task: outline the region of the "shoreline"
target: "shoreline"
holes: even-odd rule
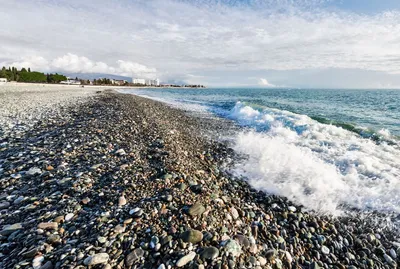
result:
[[[196,118],[160,102],[132,95],[103,90],[99,93],[92,91],[60,100],[57,104],[69,101],[54,112],[54,106],[31,125],[27,119],[21,122],[29,127],[21,131],[12,127],[0,139],[0,267],[11,268],[17,264],[21,267],[33,266],[37,268],[132,268],[162,268],[182,266],[194,268],[319,268],[335,266],[339,268],[395,268],[399,254],[399,245],[393,243],[389,233],[376,229],[366,220],[351,218],[334,218],[309,212],[285,199],[255,190],[245,182],[224,171],[226,160],[235,156],[227,144],[212,140],[212,134],[230,127],[230,123],[215,119]],[[30,119],[37,117],[34,109]]]

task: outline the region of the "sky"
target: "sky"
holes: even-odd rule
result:
[[[219,87],[237,87],[241,86],[319,88],[400,88],[400,1],[396,0],[213,0],[24,0],[15,1],[0,0],[0,66],[28,67],[44,72],[85,73],[102,73],[143,78],[157,78],[165,82],[177,81]]]

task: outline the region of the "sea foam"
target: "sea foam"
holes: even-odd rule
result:
[[[230,112],[229,117],[243,125],[253,128],[237,134],[234,150],[248,157],[235,165],[234,172],[247,178],[252,186],[267,192],[282,195],[313,210],[324,213],[341,214],[344,208],[355,208],[368,211],[373,210],[400,213],[400,151],[397,145],[389,145],[384,142],[378,144],[371,140],[365,139],[354,133],[337,126],[319,123],[307,116],[270,108],[257,109],[239,102]],[[382,130],[382,134],[388,135]]]

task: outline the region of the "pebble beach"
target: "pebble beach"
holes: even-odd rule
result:
[[[253,189],[244,179],[233,176],[229,171],[230,163],[238,158],[228,143],[217,139],[220,131],[235,127],[229,121],[197,117],[159,102],[129,94],[123,94],[104,88],[31,85],[0,85],[0,268],[31,268],[40,269],[63,268],[254,268],[339,268],[397,268],[400,252],[400,244],[395,233],[363,217],[333,217],[314,213],[284,198]]]

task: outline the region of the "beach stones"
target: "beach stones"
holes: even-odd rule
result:
[[[204,248],[200,255],[201,259],[206,260],[212,260],[218,257],[219,255],[219,250],[215,247],[208,247]]]
[[[196,254],[196,253],[192,251],[188,254],[182,257],[176,262],[176,266],[178,267],[182,267],[189,263],[190,262],[195,258]]]
[[[109,256],[107,253],[99,253],[88,257],[84,260],[84,264],[89,266],[99,264],[104,264],[108,262]]]
[[[189,208],[188,213],[190,216],[195,217],[193,216],[198,216],[204,213],[205,212],[205,208],[201,203],[197,203],[193,205]]]
[[[144,255],[144,250],[143,250],[140,248],[136,248],[136,249],[129,253],[125,258],[125,263],[126,267],[130,268],[134,263],[139,261]]]
[[[203,237],[203,233],[197,230],[187,230],[180,235],[181,239],[185,242],[189,242],[194,244],[199,242],[202,241]]]

